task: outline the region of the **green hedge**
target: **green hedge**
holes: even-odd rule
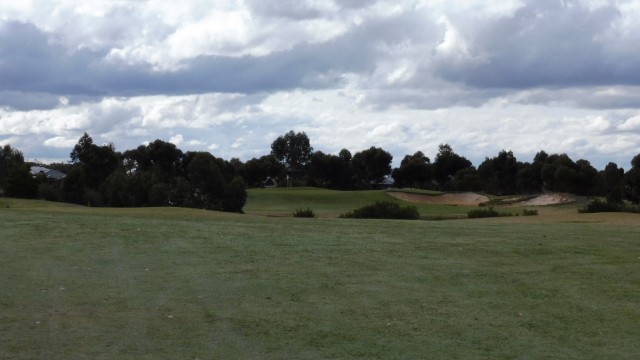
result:
[[[399,219],[416,220],[420,218],[420,214],[415,206],[409,206],[401,207],[398,203],[391,201],[381,201],[359,208],[347,213],[340,215],[341,218],[351,218],[374,219]]]

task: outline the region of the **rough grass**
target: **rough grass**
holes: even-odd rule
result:
[[[95,209],[46,203],[0,199],[0,359],[62,358],[66,359],[247,358],[345,358],[636,359],[640,356],[640,275],[640,228],[636,214],[570,214],[562,209],[551,209],[537,217],[423,222],[361,220],[272,218],[172,208],[130,209]]]

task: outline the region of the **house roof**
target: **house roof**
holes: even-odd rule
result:
[[[35,176],[40,174],[44,175],[47,179],[53,181],[57,181],[62,179],[66,177],[66,174],[60,171],[54,169],[50,169],[45,167],[39,166],[32,166],[30,169],[31,174]]]

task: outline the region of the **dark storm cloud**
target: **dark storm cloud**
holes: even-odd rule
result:
[[[283,0],[275,1],[253,0],[247,3],[253,13],[256,13],[264,16],[281,17],[299,20],[304,19],[308,19],[321,17],[324,13],[319,9],[310,4],[306,1],[296,0]]]
[[[64,43],[64,34],[48,33],[29,23],[13,22],[0,23],[0,105],[20,110],[53,108],[58,105],[58,98],[65,95],[72,105],[79,100],[95,100],[108,96],[180,95],[214,93],[234,93],[251,94],[298,89],[340,88],[345,82],[345,74],[359,74],[358,85],[368,92],[367,100],[380,109],[399,104],[413,108],[432,109],[453,106],[479,106],[496,97],[508,96],[512,89],[544,89],[514,101],[521,103],[541,104],[560,100],[573,106],[596,108],[639,108],[638,97],[632,92],[588,95],[591,86],[618,85],[640,85],[640,59],[634,53],[633,35],[616,36],[616,27],[622,16],[620,9],[611,4],[591,9],[577,1],[540,0],[527,2],[512,14],[498,16],[474,16],[468,12],[447,15],[447,19],[460,35],[464,45],[464,54],[440,52],[438,44],[442,44],[448,26],[429,14],[428,9],[406,11],[399,14],[370,18],[329,41],[317,43],[301,42],[287,49],[262,56],[235,56],[203,55],[181,61],[176,71],[156,71],[151,64],[109,58],[112,42],[129,36],[125,24],[108,25],[107,38],[97,42],[104,46],[72,47]],[[372,6],[369,1],[351,0],[336,2],[323,7],[314,2],[271,2],[255,1],[248,3],[256,16],[301,20],[322,18],[339,8],[351,9]],[[399,59],[414,67],[416,71],[398,83],[387,81],[385,71],[392,73]],[[170,32],[162,26],[157,26],[165,35]]]
[[[2,24],[0,32],[0,91],[59,95],[110,96],[177,95],[216,92],[228,92],[251,93],[299,88],[316,89],[340,86],[344,73],[371,73],[376,65],[376,59],[382,54],[378,48],[382,44],[399,42],[408,36],[406,28],[396,26],[398,22],[417,21],[417,17],[412,15],[405,18],[394,18],[372,21],[328,42],[312,44],[302,43],[290,49],[259,57],[253,56],[232,57],[218,56],[201,56],[184,61],[180,70],[169,72],[154,71],[146,64],[132,65],[105,60],[107,53],[85,49],[71,51],[55,41],[55,37],[42,31],[30,24],[13,22]],[[6,105],[24,108],[26,104],[20,104],[7,97],[0,100]],[[50,100],[36,106],[54,105]]]
[[[87,95],[99,93],[92,84],[93,62],[101,56],[86,50],[70,53],[54,39],[30,24],[15,22],[0,24],[0,91],[34,93],[42,93],[62,95]]]
[[[302,0],[283,0],[275,1],[251,0],[246,3],[253,13],[265,16],[286,18],[290,19],[301,20],[313,19],[323,17],[327,15],[327,10],[322,8],[317,2]],[[358,9],[373,5],[376,3],[368,0],[341,0],[335,2],[335,5],[341,9]],[[332,4],[325,4],[326,7]]]
[[[45,93],[34,93],[28,92],[28,93],[17,91],[0,91],[0,107],[5,106],[17,110],[40,110],[51,109],[58,105],[60,101],[58,96]]]
[[[465,83],[477,87],[525,88],[538,86],[557,87],[589,85],[640,84],[640,61],[638,57],[628,58],[617,53],[619,49],[638,46],[629,38],[615,36],[616,25],[621,16],[620,10],[611,3],[591,10],[578,1],[530,0],[512,15],[482,23],[486,20],[452,19],[469,44],[470,59],[457,64],[446,57],[435,64],[436,73],[448,80]]]
[[[278,52],[262,57],[246,56],[240,57],[202,56],[186,61],[182,69],[174,72],[156,72],[147,66],[118,64],[103,61],[106,54],[82,50],[71,53],[32,25],[20,23],[3,24],[0,37],[0,91],[45,93],[59,95],[132,96],[162,94],[187,94],[213,92],[236,92],[247,93],[303,87],[308,88],[319,88],[338,85],[340,73],[362,71],[373,66],[372,49],[357,44],[364,34],[360,32],[325,44],[302,44],[288,51]],[[21,108],[27,104],[19,104],[6,96],[4,103]]]

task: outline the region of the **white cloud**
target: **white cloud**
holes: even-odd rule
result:
[[[202,141],[198,140],[190,140],[186,143],[191,146],[201,147],[205,145],[206,145],[206,143]]]
[[[61,136],[57,136],[57,137],[50,138],[44,141],[44,145],[50,147],[61,148],[70,149],[74,147],[77,143],[77,139],[69,139]]]
[[[171,137],[170,136],[169,142],[174,144],[177,146],[181,145],[184,140],[183,135],[179,134],[178,134]]]
[[[244,143],[244,139],[243,138],[239,138],[232,144],[231,145],[231,149],[235,149],[234,150],[238,149],[242,147]]]
[[[589,116],[585,119],[586,123],[585,129],[590,132],[601,133],[607,130],[611,127],[610,121],[602,116]]]
[[[620,124],[618,127],[619,130],[629,132],[635,132],[640,131],[640,115],[629,118],[623,122],[625,123]]]

